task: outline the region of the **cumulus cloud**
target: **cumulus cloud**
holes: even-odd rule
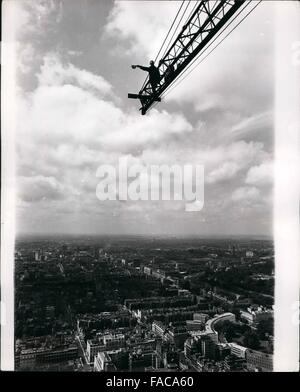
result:
[[[134,150],[143,149],[145,145],[152,148],[175,137],[179,137],[194,130],[183,115],[154,111],[142,121],[138,113],[124,111],[112,100],[107,100],[105,94],[111,92],[111,85],[102,77],[79,69],[71,64],[63,65],[59,58],[52,55],[45,56],[45,61],[38,75],[39,85],[33,92],[19,97],[19,113],[18,140],[19,159],[18,171],[25,185],[21,187],[22,191],[22,199],[34,202],[42,199],[49,189],[50,199],[61,196],[58,177],[67,185],[65,195],[69,196],[77,188],[77,195],[88,193],[95,199],[96,180],[95,176],[97,165],[106,163],[116,164],[119,158]],[[132,160],[136,159],[130,154]]]
[[[121,56],[128,55],[134,55],[139,59],[143,59],[145,55],[150,59],[155,57],[175,16],[181,2],[177,1],[167,2],[161,2],[159,5],[159,11],[152,1],[135,2],[127,1],[114,2],[114,6],[109,16],[108,22],[105,27],[105,31],[107,35],[118,39],[120,47],[123,39],[123,50],[119,47],[118,51]]]
[[[263,107],[269,109],[272,105],[272,92],[273,76],[272,72],[273,26],[270,20],[272,16],[270,6],[261,3],[258,8],[215,50],[204,62],[192,72],[186,81],[180,84],[168,96],[168,100],[174,101],[181,105],[185,102],[192,104],[195,110],[202,112],[219,109],[249,113],[249,109],[254,112],[261,111]],[[128,46],[127,52],[141,56],[146,54],[148,58],[153,57],[160,46],[178,9],[177,2],[165,2],[159,5],[159,13],[151,1],[137,4],[129,1],[121,1],[115,3],[106,27],[107,33],[119,38],[126,40]],[[249,9],[253,6],[254,1]]]
[[[171,114],[165,111],[161,112],[154,110],[141,121],[140,115],[135,112],[125,112],[112,101],[105,100],[100,94],[94,94],[90,87],[97,89],[105,94],[111,91],[111,85],[101,77],[78,69],[72,65],[65,67],[60,63],[58,58],[47,57],[38,77],[40,83],[36,90],[20,101],[20,108],[22,120],[21,129],[23,133],[33,135],[40,143],[50,146],[59,143],[67,144],[72,143],[82,144],[92,150],[100,148],[125,152],[133,148],[140,148],[146,145],[157,145],[163,141],[192,131],[194,127],[180,114]]]
[[[223,179],[226,180],[232,178],[240,171],[248,168],[251,162],[255,162],[260,161],[269,155],[265,151],[262,143],[240,141],[234,142],[223,147],[219,147],[211,149],[211,153],[207,160],[211,161],[217,166],[212,169],[207,181],[213,183]]]
[[[272,162],[263,162],[263,163],[257,166],[255,166],[251,167],[247,173],[246,180],[244,181],[248,184],[260,186],[268,185],[272,183],[273,181],[273,166]]]
[[[272,27],[265,24],[266,13],[262,12],[243,31],[233,36],[229,43],[215,51],[216,57],[205,63],[159,105],[144,116],[140,115],[135,104],[125,99],[128,86],[136,75],[124,66],[124,57],[129,55],[139,62],[155,56],[179,7],[181,2],[136,2],[114,2],[104,30],[106,36],[96,37],[99,31],[87,31],[86,37],[101,41],[100,55],[105,53],[105,59],[99,59],[97,50],[89,50],[90,57],[86,58],[87,51],[72,38],[76,27],[70,16],[74,12],[75,20],[82,20],[82,7],[74,3],[74,11],[61,23],[62,18],[70,9],[67,1],[25,1],[23,18],[25,22],[20,64],[26,77],[25,89],[18,95],[17,159],[22,228],[70,232],[131,232],[198,233],[226,231],[230,219],[233,232],[239,232],[245,221],[252,227],[244,230],[255,232],[260,230],[262,217],[266,217],[270,202],[260,203],[266,199],[267,188],[262,186],[262,178],[267,176],[265,166],[271,161],[270,138],[260,139],[257,134],[265,135],[272,129],[271,90],[272,74],[270,64],[272,60],[269,36]],[[130,164],[149,165],[154,164],[183,165],[187,163],[204,165],[206,182],[204,208],[199,212],[185,212],[185,202],[150,202],[101,202],[96,198],[97,172],[98,165],[109,163],[116,168],[121,157],[127,157]],[[64,36],[64,45],[72,41],[72,45],[64,47],[60,38]],[[260,37],[257,26],[267,34]]]
[[[209,183],[213,183],[219,181],[225,181],[235,176],[239,169],[239,166],[234,162],[225,162],[215,169],[211,171],[209,175],[208,180]]]
[[[39,86],[51,86],[72,85],[79,86],[84,89],[94,89],[103,94],[111,93],[112,88],[111,84],[107,82],[104,78],[99,75],[96,75],[88,71],[79,69],[72,64],[66,64],[65,66],[55,54],[49,54],[44,58],[44,62],[41,68],[41,72],[38,76]]]

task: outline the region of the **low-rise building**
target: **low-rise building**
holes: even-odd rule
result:
[[[273,355],[250,349],[247,349],[246,354],[247,369],[251,371],[272,372],[273,370]]]
[[[246,353],[247,348],[240,345],[236,343],[232,342],[233,343],[228,343],[229,348],[230,346],[230,351],[231,355],[233,355],[237,357],[245,359]]]
[[[120,333],[116,334],[112,334],[110,333],[108,334],[98,334],[97,338],[93,339],[87,341],[87,350],[86,348],[88,362],[93,364],[95,356],[99,353],[97,352],[105,351],[114,350],[125,347],[125,335]]]
[[[187,328],[188,331],[197,330],[203,330],[204,326],[204,323],[200,322],[202,321],[194,320],[186,320],[186,324]]]
[[[251,325],[256,324],[254,323],[259,323],[260,321],[269,319],[273,317],[273,311],[269,309],[267,309],[261,306],[249,306],[246,311],[241,310],[240,315],[241,319],[245,320],[246,321]]]
[[[194,320],[199,321],[204,324],[206,323],[209,318],[209,315],[204,313],[200,313],[196,312],[198,313],[194,313],[193,318]]]
[[[94,371],[99,372],[105,372],[112,371],[116,371],[116,368],[112,362],[112,361],[108,353],[104,352],[98,352],[98,353],[94,360]]]
[[[117,333],[119,334],[107,334],[103,335],[103,340],[106,350],[111,350],[120,348],[124,347],[125,343],[125,335],[123,334]]]
[[[20,369],[29,369],[38,365],[38,364],[51,363],[56,363],[76,359],[78,356],[78,349],[77,345],[73,344],[69,345],[66,344],[59,347],[52,347],[54,348],[46,347],[32,348],[21,350],[19,355],[18,362]]]
[[[165,333],[166,329],[165,325],[162,322],[158,321],[154,321],[152,324],[152,332],[153,332],[157,335],[161,337],[163,337],[164,333]]]
[[[99,339],[89,339],[91,340],[87,340],[87,349],[86,347],[87,358],[89,362],[89,363],[93,363],[95,356],[99,353],[97,352],[103,351],[105,350],[105,346],[103,342],[103,340]]]

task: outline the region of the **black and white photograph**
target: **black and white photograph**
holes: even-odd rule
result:
[[[99,372],[111,374],[107,386],[139,388],[140,378],[127,379],[127,385],[118,373],[158,373],[149,386],[193,386],[193,373],[216,373],[299,372],[299,299],[300,263],[299,239],[300,139],[299,133],[300,93],[300,1],[198,0],[3,0],[2,5],[2,96],[1,281],[1,370],[20,372]]]

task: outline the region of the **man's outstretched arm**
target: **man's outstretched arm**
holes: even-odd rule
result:
[[[149,67],[147,67],[139,65],[133,65],[132,67],[133,69],[137,67],[144,71],[149,71]]]

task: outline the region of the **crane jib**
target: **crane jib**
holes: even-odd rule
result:
[[[158,68],[160,75],[160,80],[154,95],[149,78],[145,85],[139,92],[139,94],[128,94],[128,98],[139,98],[142,106],[140,109],[144,115],[156,101],[160,102],[163,93],[198,55],[208,46],[213,38],[220,30],[232,17],[246,1],[244,0],[221,0],[217,2],[209,0],[202,0],[190,17],[175,40],[170,46],[163,57],[159,62]]]

